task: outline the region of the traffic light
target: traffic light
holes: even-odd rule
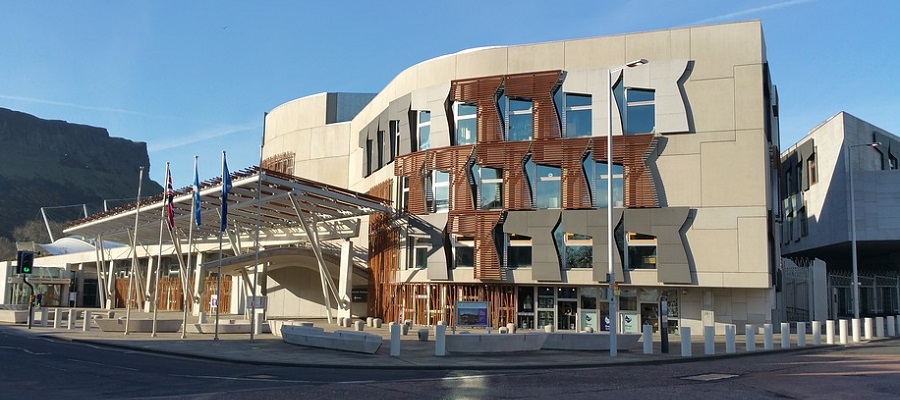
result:
[[[24,274],[31,274],[32,272],[34,260],[34,252],[28,251],[17,251],[17,273]]]

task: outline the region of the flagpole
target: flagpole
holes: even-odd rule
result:
[[[165,220],[171,235],[174,228],[172,216],[169,208],[174,194],[171,180],[170,163],[166,161],[166,179],[164,183],[166,186],[164,190],[163,201],[163,207],[161,207],[161,213],[164,218],[161,220],[159,246],[159,250],[157,267],[155,273],[155,278],[153,300],[153,307],[152,328],[151,337],[157,337],[157,331],[158,312],[159,290],[159,285],[161,265],[162,255],[162,224]],[[173,246],[175,245],[174,240],[174,235],[172,235],[173,241]]]
[[[227,169],[226,156],[226,152],[222,151],[222,188],[221,221],[219,235],[219,252],[217,272],[216,310],[215,336],[213,340],[219,340],[218,336],[221,304],[222,299],[220,295],[221,293],[221,277],[222,255],[222,236],[227,227],[227,195],[231,185],[231,181],[229,173]]]
[[[187,261],[187,267],[182,271],[183,299],[183,325],[181,338],[186,338],[187,321],[188,311],[188,280],[190,275],[189,271],[192,267],[193,242],[192,237],[193,227],[195,222],[199,226],[199,192],[198,169],[198,156],[194,155],[194,169],[195,177],[194,181],[191,211],[191,215],[194,217],[195,221],[189,225],[189,237]]]
[[[131,266],[131,271],[129,275],[129,285],[126,303],[126,318],[124,331],[124,335],[129,335],[129,328],[131,305],[133,286],[133,279],[135,271],[136,250],[137,232],[139,221],[140,203],[141,199],[142,185],[144,166],[139,166],[139,183],[136,203],[135,220],[135,225],[133,234],[132,245],[133,260]]]
[[[258,272],[260,245],[260,225],[261,203],[261,181],[264,174],[262,167],[263,159],[263,149],[265,137],[265,120],[267,113],[264,113],[263,132],[260,148],[259,169],[257,179],[257,214],[256,218],[255,259],[253,270],[253,284],[251,288],[251,294],[253,301],[251,312],[251,319],[250,342],[253,343],[256,324],[255,318],[256,314],[257,296],[256,298],[258,279]]]

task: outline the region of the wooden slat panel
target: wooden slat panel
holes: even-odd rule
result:
[[[531,99],[533,108],[532,115],[534,131],[533,138],[537,139],[548,138],[557,138],[561,137],[560,119],[553,100],[553,90],[561,84],[562,71],[552,71],[507,75],[504,80],[504,89],[507,96]]]
[[[495,98],[503,81],[503,76],[491,76],[472,79],[450,81],[451,85],[448,106],[454,101],[475,103],[477,107],[477,132],[476,139],[477,143],[490,142],[498,142],[503,140],[500,117],[496,104]],[[452,116],[452,111],[448,110],[447,115]],[[455,130],[451,125],[451,133]]]
[[[475,278],[485,280],[501,280],[499,251],[495,246],[492,235],[495,228],[500,221],[502,210],[483,210],[485,211],[450,212],[448,219],[448,233],[474,237],[474,252]]]
[[[647,158],[655,151],[656,139],[653,134],[639,135],[613,136],[613,153],[614,163],[624,165],[625,175],[625,191],[624,196],[625,206],[631,208],[652,208],[659,207],[655,186],[651,172],[646,163]],[[603,138],[596,138],[592,144],[592,156],[595,161],[606,161],[607,141]]]

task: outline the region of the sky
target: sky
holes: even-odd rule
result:
[[[396,74],[421,61],[475,47],[523,44],[750,20],[761,20],[773,82],[779,89],[781,146],[784,150],[831,116],[843,110],[886,130],[900,135],[900,27],[900,0],[716,0],[552,1],[522,0],[514,2],[466,1],[221,1],[128,0],[32,1],[0,0],[0,106],[40,117],[106,128],[110,135],[147,143],[151,163],[150,178],[163,183],[166,163],[170,161],[175,188],[189,186],[193,179],[193,156],[198,155],[200,180],[221,175],[221,152],[226,151],[230,171],[258,165],[264,113],[287,101],[321,92],[379,92]]]

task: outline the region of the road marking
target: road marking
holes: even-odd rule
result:
[[[686,377],[680,378],[684,380],[705,381],[711,381],[732,378],[739,376],[737,375],[731,374],[712,373],[708,374],[704,374]]]
[[[96,365],[106,367],[111,367],[124,370],[133,371],[138,371],[138,369],[127,367],[108,364],[100,363],[84,360],[77,359],[73,359],[69,358],[68,360],[71,361],[84,363]]]
[[[27,349],[9,346],[0,346],[0,349],[5,349],[20,350],[28,354],[33,355],[43,355],[52,354],[50,353],[43,352],[37,353],[33,352]]]
[[[191,378],[208,379],[229,380],[236,381],[257,381],[276,382],[299,383],[309,384],[326,383],[330,382],[320,382],[300,380],[273,379],[269,378],[238,377],[213,376],[202,375],[171,374],[168,376],[179,377]]]

